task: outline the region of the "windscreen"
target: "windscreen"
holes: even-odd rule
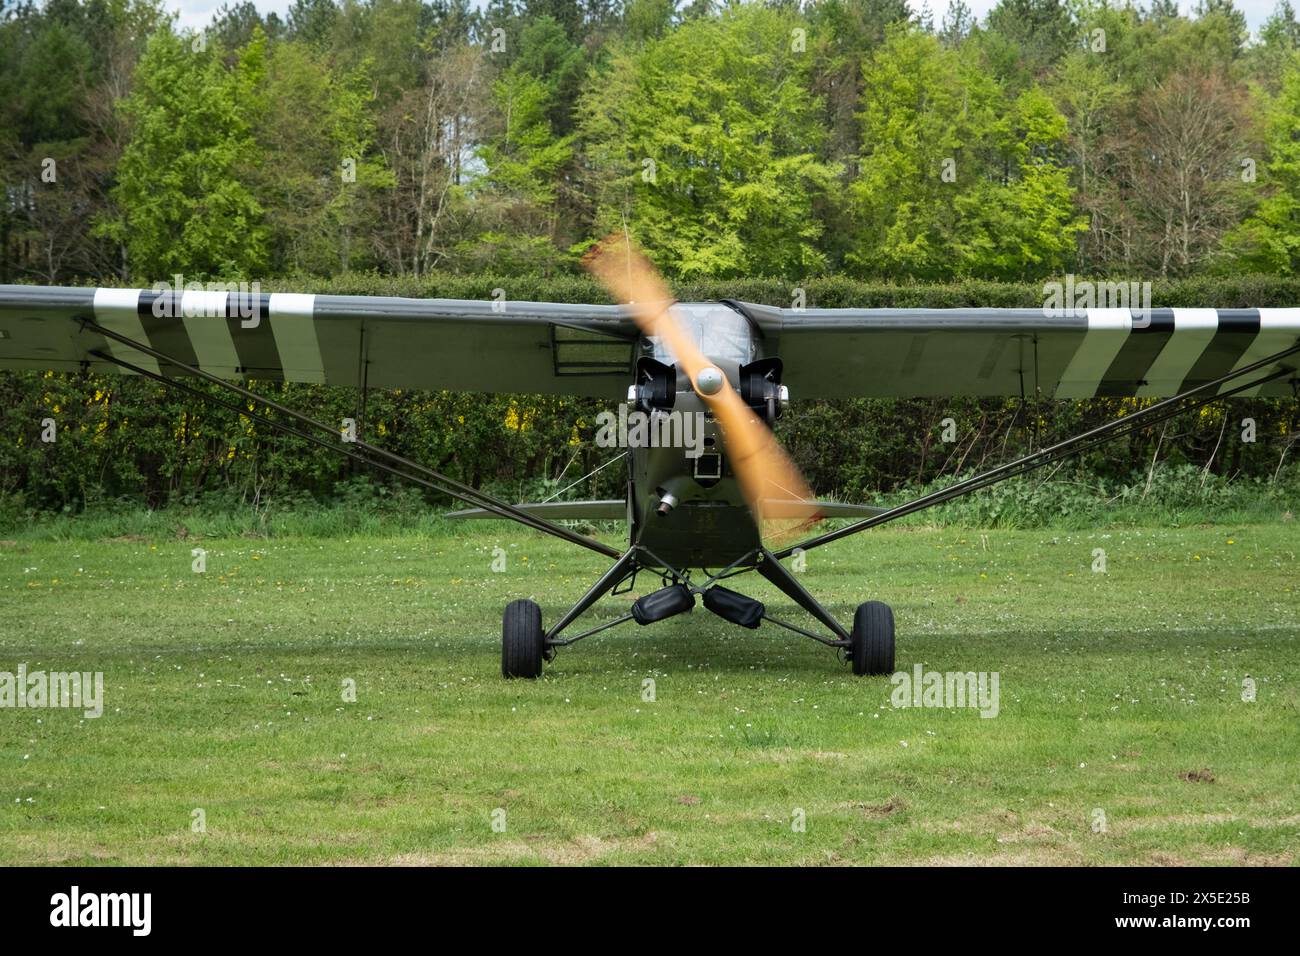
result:
[[[746,318],[727,306],[719,303],[679,304],[673,307],[676,318],[704,355],[712,361],[745,364],[754,360],[755,346],[751,326]],[[675,364],[675,359],[658,337],[649,338],[654,359],[668,364]]]

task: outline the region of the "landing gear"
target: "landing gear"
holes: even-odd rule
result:
[[[545,636],[542,628],[540,607],[531,600],[521,599],[513,602],[507,606],[504,613],[502,639],[502,675],[506,678],[523,678],[534,679],[541,675],[545,646]]]
[[[712,575],[703,587],[691,587],[688,572],[670,568],[664,576],[665,586],[634,601],[630,611],[570,636],[566,629],[605,594],[616,592],[621,583],[634,578],[639,568],[649,568],[659,575],[665,566],[641,547],[633,545],[550,630],[543,630],[540,607],[532,600],[516,600],[505,608],[503,625],[502,668],[503,677],[535,679],[541,675],[544,662],[553,660],[558,649],[631,620],[643,626],[694,608],[697,594],[703,593],[705,607],[727,621],[752,629],[766,621],[843,652],[856,676],[892,674],[895,660],[895,627],[892,609],[880,601],[868,601],[857,608],[851,632],[843,627],[769,551],[755,552],[756,562],[744,567],[737,561],[737,573],[754,569],[823,625],[830,634],[820,634],[769,614],[763,603],[714,583],[728,574]]]
[[[860,605],[855,612],[848,653],[854,674],[860,676],[872,676],[890,674],[894,671],[895,649],[895,629],[892,609],[881,601],[870,601]]]
[[[641,597],[633,603],[629,612],[605,621],[572,636],[560,636],[573,622],[603,596],[614,591],[626,580],[634,580],[639,568],[649,566],[641,563],[644,549],[633,545],[614,564],[553,627],[543,632],[539,606],[530,600],[517,600],[506,608],[503,627],[502,672],[504,677],[537,678],[541,673],[543,662],[553,660],[558,648],[568,646],[595,634],[632,620],[644,626],[693,609],[695,605],[695,593],[687,585],[688,577],[657,561],[652,567],[668,569],[662,574],[666,586]]]

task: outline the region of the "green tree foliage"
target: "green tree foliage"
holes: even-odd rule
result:
[[[1289,68],[1284,74],[1280,92],[1265,105],[1267,158],[1262,179],[1270,193],[1259,204],[1254,213],[1226,236],[1224,246],[1231,266],[1292,276],[1300,272],[1300,54],[1293,52]]]
[[[263,222],[264,209],[250,186],[257,155],[254,129],[265,101],[258,91],[265,72],[265,37],[258,33],[230,68],[223,63],[219,47],[162,30],[151,39],[137,70],[135,89],[121,106],[133,124],[133,135],[119,162],[113,197],[120,211],[100,223],[102,233],[125,245],[131,275],[150,281],[176,273],[195,278],[211,277],[240,278],[261,274],[267,259],[267,229]]]
[[[1238,10],[1233,0],[1199,0],[1195,7],[1198,21],[1202,23],[1213,24],[1219,28],[1218,33],[1234,51],[1234,55],[1240,54],[1249,38],[1249,31],[1244,13]]]
[[[624,29],[627,40],[634,45],[639,45],[662,36],[670,29],[676,5],[675,0],[627,0],[624,12]]]
[[[947,49],[933,36],[911,28],[896,31],[867,63],[861,117],[864,133],[861,173],[851,190],[856,240],[847,260],[865,273],[934,278],[955,274],[992,278],[1009,278],[1048,273],[1063,267],[1073,247],[1073,234],[1084,228],[1072,209],[1068,171],[1058,160],[1066,135],[1065,119],[1036,85],[1013,95],[990,74],[975,48]]]
[[[126,132],[113,110],[114,100],[123,94],[146,37],[156,29],[162,18],[158,0],[107,0],[84,4],[74,0],[51,0],[43,6],[20,4],[0,14],[0,179],[6,201],[0,204],[0,281],[26,277],[54,283],[73,276],[114,274],[121,259],[113,245],[90,234],[88,225],[105,206]]]
[[[1251,74],[1257,78],[1260,85],[1271,94],[1276,94],[1296,51],[1300,49],[1300,21],[1290,0],[1279,0],[1273,12],[1260,29],[1259,42],[1250,49],[1251,65]]]
[[[890,26],[908,21],[910,13],[906,0],[819,0],[808,7],[807,46],[812,62],[810,80],[813,91],[822,104],[822,120],[826,133],[822,151],[827,160],[841,167],[836,188],[830,195],[815,204],[816,216],[826,224],[821,243],[832,264],[842,263],[849,244],[849,211],[838,195],[857,177],[862,135],[858,117],[863,89],[862,59],[882,43]]]
[[[254,130],[257,147],[265,158],[254,172],[256,190],[268,232],[268,246],[275,258],[269,263],[274,273],[326,273],[364,267],[373,263],[372,250],[365,244],[363,224],[378,202],[378,192],[392,185],[393,176],[375,150],[374,118],[370,108],[374,95],[366,64],[343,76],[327,68],[306,42],[288,42],[273,46],[264,78],[256,93],[261,103]]]
[[[579,83],[585,72],[585,59],[580,49],[569,40],[561,23],[547,15],[526,24],[518,39],[519,53],[493,86],[494,130],[477,152],[486,169],[478,190],[488,228],[463,256],[507,272],[552,271],[574,239],[573,224],[560,195],[574,159],[573,108]]]
[[[1078,271],[1089,273],[1096,263],[1105,261],[1117,230],[1128,223],[1125,206],[1118,202],[1112,180],[1116,152],[1123,144],[1114,134],[1115,127],[1129,104],[1127,87],[1110,75],[1106,59],[1090,51],[1078,50],[1070,53],[1062,62],[1051,91],[1068,124],[1067,155],[1074,179],[1076,208],[1088,219],[1089,228],[1079,236],[1077,255]]]
[[[729,9],[720,19],[694,19],[638,50],[627,46],[615,52],[608,71],[595,80],[580,103],[580,125],[593,182],[596,234],[627,228],[662,266],[681,276],[801,275],[825,269],[826,259],[818,244],[823,229],[813,213],[813,199],[831,186],[837,169],[817,156],[825,134],[819,122],[819,103],[807,87],[808,56],[792,48],[792,32],[799,24],[792,15],[752,5]]]
[[[1021,84],[1045,74],[1074,42],[1077,28],[1065,3],[1060,0],[1001,0],[988,14],[985,40],[991,63],[1000,77]]]
[[[211,25],[207,30],[208,37],[214,40],[223,50],[237,52],[251,42],[258,30],[270,38],[275,39],[284,32],[284,24],[274,11],[263,17],[252,0],[240,0],[234,3],[224,2],[214,14]]]
[[[291,39],[306,42],[319,49],[329,45],[338,19],[338,9],[332,0],[293,0],[287,14],[287,32]]]
[[[1041,277],[1058,269],[1151,274],[1279,268],[1286,148],[1273,113],[1300,39],[1293,0],[1281,0],[1253,39],[1235,0],[1201,0],[1186,14],[1171,0],[1001,0],[980,22],[960,0],[944,10],[897,0],[470,0],[293,0],[283,18],[244,0],[222,0],[197,51],[155,0],[35,0],[5,5],[0,21],[0,279],[56,282],[146,279],[178,268],[194,276],[369,270],[412,276],[438,271],[567,272],[589,240],[618,229],[642,237],[664,269],[680,276],[801,275],[847,269],[866,275]],[[1240,161],[1259,160],[1258,182],[1240,182]],[[955,159],[955,182],[935,180],[947,158]]]

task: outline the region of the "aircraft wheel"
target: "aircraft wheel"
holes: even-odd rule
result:
[[[502,675],[506,678],[538,678],[542,671],[544,648],[544,634],[539,606],[531,600],[521,599],[508,604],[504,613],[502,639]]]
[[[851,633],[851,645],[850,649],[853,673],[858,676],[891,674],[894,670],[895,652],[895,629],[893,612],[889,606],[880,601],[870,601],[860,605],[855,612],[854,623]]]

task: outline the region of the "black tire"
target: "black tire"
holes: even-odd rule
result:
[[[544,636],[539,605],[530,600],[522,599],[513,602],[506,607],[503,620],[502,645],[502,675],[506,678],[524,678],[533,679],[539,677],[542,671],[544,648]]]
[[[892,609],[881,601],[870,601],[860,605],[856,610],[851,635],[851,657],[853,674],[875,676],[893,673],[895,658],[895,627]]]

